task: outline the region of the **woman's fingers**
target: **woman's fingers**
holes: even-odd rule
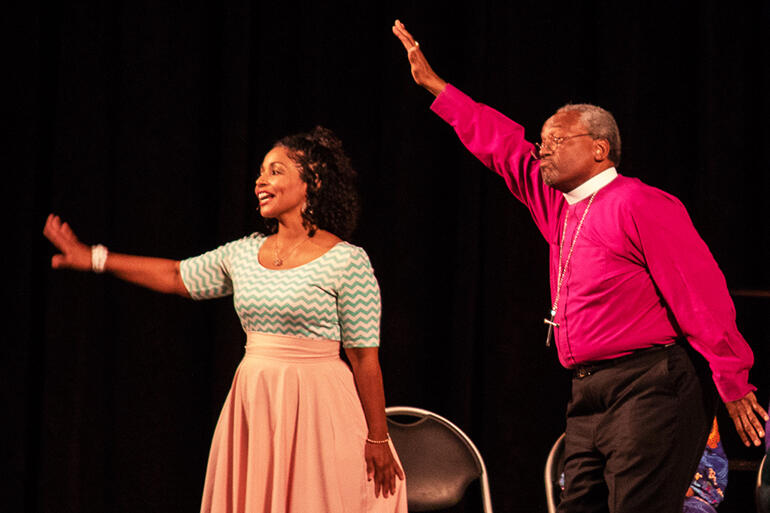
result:
[[[49,239],[57,248],[61,249],[62,240],[61,227],[61,223],[58,217],[52,214],[48,216],[43,232],[45,237]]]
[[[44,236],[60,251],[60,254],[54,255],[51,260],[51,264],[52,268],[73,268],[81,270],[90,270],[91,262],[90,248],[79,241],[69,224],[61,221],[59,217],[50,213],[46,220],[43,232]]]
[[[374,468],[375,496],[379,497],[381,493],[384,499],[395,494],[397,487],[397,479],[404,480],[404,473],[396,461],[388,445],[383,446],[370,448],[371,452],[371,460]],[[369,469],[369,461],[367,461],[367,469]]]
[[[61,226],[61,232],[63,236],[67,241],[72,242],[76,242],[77,238],[68,223],[64,222]]]
[[[53,230],[54,224],[56,222],[56,218],[53,214],[49,214],[47,218],[45,223],[43,233],[48,239],[50,234]]]
[[[370,448],[370,453],[367,459],[367,472],[369,480],[373,480],[375,497],[380,497],[387,498],[396,494],[397,486],[397,479],[403,480],[405,475],[390,451],[390,447],[385,447],[374,447]]]
[[[61,267],[64,261],[64,256],[61,254],[57,254],[52,257],[51,263],[51,267],[55,269],[57,269]]]

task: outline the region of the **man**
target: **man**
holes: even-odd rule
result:
[[[536,224],[550,245],[552,309],[544,321],[564,366],[574,371],[565,438],[565,488],[559,508],[560,512],[679,513],[707,439],[715,409],[715,384],[743,442],[759,445],[764,433],[758,417],[768,420],[747,379],[754,355],[736,328],[733,306],[723,277],[707,247],[696,232],[683,205],[673,196],[617,173],[620,156],[620,136],[612,114],[594,105],[565,105],[543,124],[539,146],[525,141],[523,128],[493,109],[476,102],[440,78],[429,65],[417,42],[398,20],[392,30],[406,48],[414,81],[436,96],[431,109],[453,126],[461,141],[482,162],[502,176],[511,192],[527,206]],[[712,380],[708,375],[692,347],[709,361]]]

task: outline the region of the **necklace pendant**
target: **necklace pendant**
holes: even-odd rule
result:
[[[553,334],[553,327],[559,328],[559,324],[554,322],[555,314],[556,312],[553,310],[551,310],[551,315],[550,319],[545,318],[543,323],[548,325],[547,336],[545,346],[550,347]]]
[[[276,242],[273,252],[273,266],[279,267],[283,265],[285,261],[280,256],[281,246]],[[299,246],[309,239],[309,237],[305,237],[294,245],[285,256],[286,259],[288,259],[292,256]]]

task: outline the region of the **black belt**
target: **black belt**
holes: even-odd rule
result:
[[[620,357],[593,362],[589,362],[577,366],[573,368],[573,378],[578,379],[582,379],[593,374],[598,371],[605,368],[611,367],[615,365],[658,350],[670,348],[678,344],[676,342],[672,342],[664,345],[656,345],[646,348],[636,350],[629,354]]]

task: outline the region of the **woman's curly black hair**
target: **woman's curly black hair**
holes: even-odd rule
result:
[[[300,167],[300,177],[307,185],[307,206],[302,212],[303,223],[312,238],[318,228],[328,231],[343,239],[349,238],[356,226],[360,209],[358,193],[355,184],[357,175],[343,149],[341,140],[329,129],[317,125],[311,132],[286,136],[275,143],[273,147],[281,146],[287,149],[289,157]],[[277,220],[265,218],[264,222],[269,233],[276,233],[278,226]]]

